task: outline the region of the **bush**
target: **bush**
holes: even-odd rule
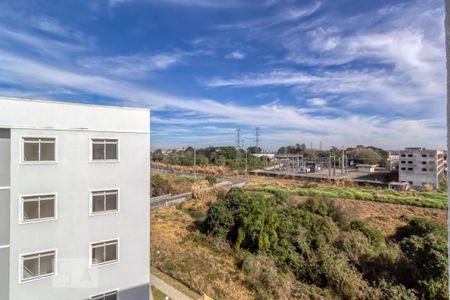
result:
[[[170,193],[170,188],[168,180],[165,179],[161,176],[157,174],[155,175],[151,175],[151,196],[153,197],[168,194]]]
[[[258,191],[246,191],[240,188],[232,189],[211,205],[204,223],[207,234],[207,242],[216,239],[222,241],[226,239],[230,252],[234,244],[234,253],[241,257],[240,267],[245,276],[245,280],[255,292],[258,299],[293,299],[298,291],[306,292],[300,282],[310,286],[307,290],[342,299],[413,299],[417,296],[424,299],[444,299],[447,291],[447,235],[445,226],[425,218],[411,218],[408,224],[398,229],[393,238],[386,245],[383,235],[377,230],[361,220],[349,221],[351,216],[331,199],[312,197],[300,205],[288,198],[289,191],[280,192],[276,190]],[[357,193],[353,193],[353,197],[364,197]],[[391,192],[391,196],[395,196],[395,192]]]
[[[413,300],[417,299],[416,293],[414,290],[410,289],[406,289],[403,285],[399,284],[395,284],[389,281],[387,281],[383,279],[381,279],[378,284],[378,289],[381,294],[381,298],[387,300]]]
[[[376,249],[378,249],[384,242],[384,238],[382,235],[378,230],[371,227],[366,223],[363,221],[359,220],[355,220],[350,223],[350,225],[351,229],[362,233],[368,238],[371,245]]]
[[[218,181],[216,177],[210,175],[206,175],[208,176],[205,176],[205,180],[208,181],[209,185],[213,185],[217,183]]]

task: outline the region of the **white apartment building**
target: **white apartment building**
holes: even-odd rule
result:
[[[430,184],[435,188],[439,188],[439,184],[444,175],[444,155],[442,151],[427,149],[418,147],[416,148],[405,148],[405,150],[400,151],[399,174],[399,182],[407,182],[411,185],[417,187],[422,187],[426,184]]]
[[[150,189],[150,118],[148,109],[79,104],[63,102],[34,101],[0,97],[0,300],[108,299],[132,300],[149,299],[149,287],[150,209],[149,205]]]

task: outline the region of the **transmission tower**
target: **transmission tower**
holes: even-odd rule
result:
[[[240,156],[241,140],[241,133],[239,128],[237,129],[236,130],[236,161],[240,161]]]
[[[260,129],[261,128],[257,127],[255,129],[255,143],[256,151],[258,151],[259,153],[260,145]]]

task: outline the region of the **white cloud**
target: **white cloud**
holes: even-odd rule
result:
[[[84,68],[94,70],[99,73],[110,74],[118,76],[131,77],[143,76],[151,72],[159,70],[164,70],[182,61],[183,54],[179,53],[159,53],[161,54],[150,55],[138,54],[126,56],[96,57],[89,57],[78,59],[77,63]]]
[[[286,70],[277,70],[267,73],[242,75],[234,78],[228,79],[216,78],[211,80],[205,81],[205,85],[209,87],[252,87],[272,85],[277,86],[289,86],[301,84],[310,83],[314,81],[321,79],[319,78],[305,73]]]
[[[235,51],[234,51],[225,56],[225,58],[230,59],[241,60],[245,58],[246,57],[245,53],[242,52],[238,50],[237,50]]]
[[[62,36],[66,37],[70,35],[71,30],[69,28],[62,25],[56,20],[51,18],[47,16],[43,16],[43,17],[36,18],[34,22],[34,27],[35,27],[43,31]]]
[[[309,105],[323,107],[321,106],[326,106],[327,102],[325,99],[321,98],[310,98],[312,99],[307,99],[307,102]]]
[[[288,7],[281,10],[278,13],[268,17],[264,17],[247,21],[228,24],[224,24],[216,26],[217,29],[244,29],[252,31],[257,31],[264,30],[271,27],[287,22],[291,22],[311,15],[315,13],[321,6],[321,2],[316,2],[311,5],[303,7]]]

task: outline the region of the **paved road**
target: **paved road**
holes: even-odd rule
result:
[[[152,274],[150,274],[150,280],[151,284],[155,286],[156,288],[174,300],[191,300],[193,299],[189,297],[165,282],[156,276]]]
[[[164,206],[171,205],[182,202],[188,200],[192,198],[192,193],[188,192],[189,193],[185,193],[178,195],[167,195],[155,197],[150,199],[150,206],[151,210],[154,210]],[[246,180],[238,179],[234,178],[226,181],[228,182],[223,182],[224,184],[219,183],[214,186],[216,187],[222,186],[226,188],[239,187],[244,186],[247,182]],[[213,187],[209,188],[212,189]]]

